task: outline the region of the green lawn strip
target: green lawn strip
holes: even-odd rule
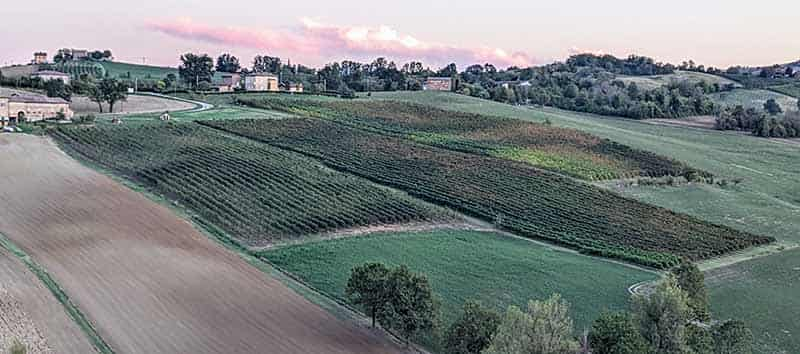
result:
[[[40,280],[49,289],[53,295],[63,306],[65,310],[86,335],[96,350],[100,353],[115,353],[111,348],[102,338],[91,323],[76,305],[71,301],[69,297],[53,278],[48,274],[46,270],[37,263],[27,254],[4,235],[0,234],[0,246],[4,248],[21,260]]]
[[[755,259],[706,272],[706,282],[711,300],[712,312],[718,317],[730,317],[744,320],[751,328],[756,338],[756,353],[800,353],[800,328],[798,324],[798,309],[800,309],[800,249],[793,249],[782,253]]]
[[[475,299],[502,312],[509,305],[524,306],[528,300],[547,298],[553,293],[559,293],[571,303],[576,332],[589,326],[595,317],[605,309],[626,309],[628,296],[627,288],[635,283],[659,278],[656,273],[570,252],[558,250],[525,240],[495,233],[458,230],[399,233],[383,233],[282,247],[257,253],[261,257],[295,275],[313,287],[330,296],[345,301],[344,288],[351,269],[355,266],[370,261],[396,265],[405,264],[413,271],[427,275],[441,300],[444,325],[454,320],[466,300]]]

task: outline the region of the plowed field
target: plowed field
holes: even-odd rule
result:
[[[204,236],[164,207],[69,158],[49,140],[29,135],[0,135],[0,179],[8,183],[0,190],[0,231],[27,253],[47,271],[95,326],[104,340],[118,353],[375,353],[400,352],[387,338],[351,323],[339,320]]]

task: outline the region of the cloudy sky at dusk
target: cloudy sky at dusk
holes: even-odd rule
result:
[[[208,53],[215,57],[222,52],[230,52],[248,63],[255,54],[268,54],[308,65],[318,65],[335,60],[350,59],[366,61],[381,55],[401,63],[416,58],[435,68],[453,60],[461,65],[490,62],[499,66],[540,64],[563,59],[576,52],[596,52],[624,56],[635,53],[674,63],[690,58],[701,64],[724,67],[734,64],[759,65],[800,60],[800,29],[796,7],[791,1],[766,0],[757,2],[711,0],[698,1],[678,0],[658,5],[634,0],[533,2],[529,0],[489,1],[462,0],[458,2],[423,0],[407,0],[400,2],[356,1],[274,1],[252,0],[216,1],[180,0],[138,0],[135,7],[131,1],[105,0],[73,0],[68,3],[42,0],[16,3],[3,11],[4,25],[0,48],[0,64],[28,62],[33,51],[45,51],[51,54],[59,47],[111,49],[120,61],[176,66],[178,55],[187,51]]]

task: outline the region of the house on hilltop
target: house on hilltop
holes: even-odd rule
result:
[[[63,118],[67,119],[71,119],[74,114],[70,108],[68,102],[60,98],[52,98],[36,94],[20,93],[16,93],[6,97],[0,97],[0,126],[13,125],[22,122],[32,122],[59,117],[59,114],[63,114]]]
[[[47,53],[45,52],[34,52],[34,57],[31,63],[35,65],[44,64],[48,63],[47,62]]]
[[[267,73],[252,73],[246,75],[244,79],[244,89],[247,91],[271,91],[275,92],[280,90],[279,81],[277,76],[273,74]]]
[[[423,90],[430,91],[453,91],[453,79],[450,77],[428,77],[423,84]]]

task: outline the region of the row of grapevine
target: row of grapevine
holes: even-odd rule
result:
[[[181,124],[135,126],[131,127],[111,126],[88,128],[65,127],[58,130],[53,136],[71,151],[144,185],[154,192],[179,203],[248,244],[255,245],[272,244],[306,235],[353,227],[427,220],[443,217],[440,213],[404,195],[375,186],[362,179],[328,169],[313,160],[266,145],[227,137],[212,129],[189,123]]]
[[[59,63],[50,65],[49,69],[65,73],[73,77],[79,77],[83,74],[97,78],[101,78],[105,76],[105,69],[101,64],[88,61],[71,61],[69,62]]]
[[[317,119],[290,119],[278,121],[259,120],[209,121],[200,123],[314,157],[334,168],[367,178],[379,183],[401,189],[417,197],[494,223],[500,227],[527,237],[543,239],[577,249],[582,252],[620,259],[658,268],[673,266],[683,257],[693,260],[706,259],[760,244],[771,242],[772,238],[752,235],[625,198],[605,190],[578,182],[566,177],[510,161],[438,148]]]
[[[273,95],[269,96],[240,98],[239,103],[255,107],[309,115],[317,118],[334,119],[339,122],[360,128],[391,135],[410,137],[416,141],[452,150],[498,156],[498,152],[510,148],[535,151],[565,162],[583,162],[579,168],[570,163],[552,164],[534,164],[538,167],[588,180],[596,180],[638,177],[687,176],[691,174],[709,177],[708,173],[694,169],[680,162],[649,152],[635,149],[573,129],[569,129],[505,118],[445,110],[423,105],[387,100],[353,101],[285,98]]]

